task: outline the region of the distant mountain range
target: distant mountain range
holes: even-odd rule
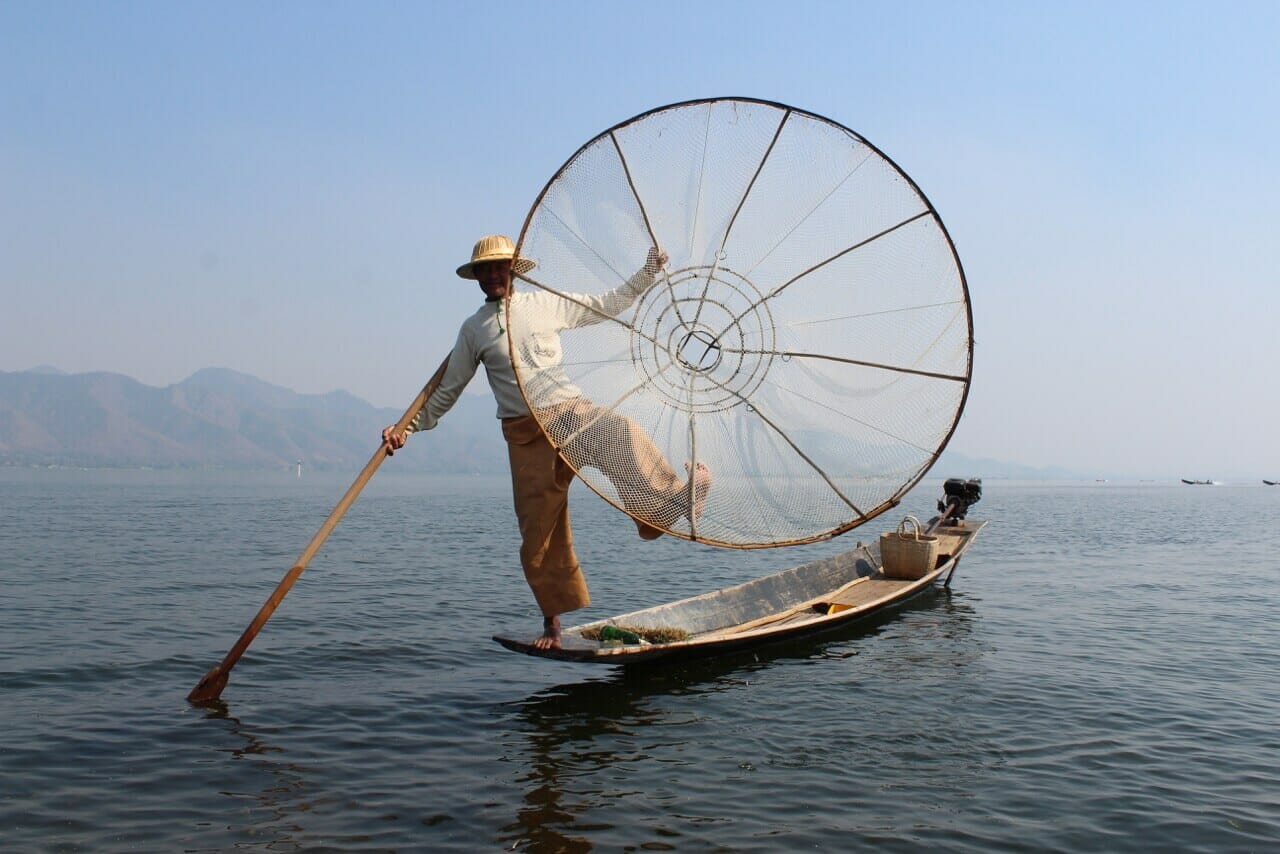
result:
[[[364,465],[376,448],[381,429],[399,418],[403,411],[376,407],[342,390],[320,395],[298,393],[228,369],[206,368],[178,383],[163,388],[145,385],[124,375],[105,372],[69,374],[45,366],[25,372],[0,372],[0,465],[41,466],[268,469],[294,467],[300,460],[307,469],[348,469]],[[413,441],[397,459],[401,468],[456,473],[505,472],[506,453],[491,399],[466,394],[432,434],[431,452]]]
[[[178,383],[165,387],[148,386],[121,374],[102,372],[68,374],[48,365],[21,372],[0,372],[0,465],[33,466],[263,469],[291,468],[300,461],[306,469],[359,469],[375,451],[381,429],[399,418],[402,410],[376,407],[342,390],[321,395],[302,394],[229,369],[205,368]],[[508,457],[491,397],[465,394],[429,437],[416,437],[396,459],[397,469],[451,473],[505,474]],[[971,458],[947,450],[930,473],[941,476],[1035,479],[1078,477],[1071,472]]]

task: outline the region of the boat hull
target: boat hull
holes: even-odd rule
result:
[[[966,521],[932,531],[939,539],[939,555],[934,568],[918,579],[906,580],[885,577],[877,544],[862,545],[833,557],[797,566],[765,577],[690,598],[564,629],[560,649],[538,650],[529,636],[495,635],[493,640],[514,651],[560,660],[621,665],[667,662],[719,655],[801,637],[832,631],[900,607],[945,579],[948,583],[961,557],[986,522]],[[629,644],[603,642],[583,637],[607,625],[684,630],[689,638],[671,643]]]

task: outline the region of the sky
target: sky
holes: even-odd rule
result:
[[[1221,3],[521,2],[72,3],[0,1],[0,372],[50,365],[69,372],[112,370],[163,387],[207,366],[229,367],[305,393],[343,389],[380,406],[407,407],[478,303],[479,291],[453,274],[481,234],[518,232],[539,191],[571,154],[604,129],[660,105],[702,97],[739,96],[777,101],[832,118],[873,142],[916,181],[942,217],[966,270],[975,323],[974,374],[966,410],[949,447],[966,455],[1106,477],[1280,478],[1280,273],[1275,259],[1280,245],[1280,3]]]

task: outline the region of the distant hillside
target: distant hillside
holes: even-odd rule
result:
[[[946,449],[930,471],[930,476],[941,477],[952,477],[1027,480],[1071,480],[1082,479],[1084,475],[1058,466],[1044,467],[1035,467],[985,458],[971,457]]]
[[[300,394],[235,371],[207,368],[176,384],[162,388],[145,385],[123,375],[103,372],[68,375],[44,367],[31,371],[0,374],[0,465],[52,465],[98,467],[177,467],[255,469],[291,467],[301,460],[305,468],[332,469],[363,465],[376,448],[380,429],[399,418],[401,411],[377,408],[341,390],[322,395]],[[417,437],[396,460],[398,467],[454,473],[486,473],[506,471],[506,454],[491,398],[465,395],[427,441]]]
[[[299,459],[309,469],[358,469],[376,449],[381,428],[398,419],[403,411],[376,407],[344,391],[304,395],[232,370],[206,367],[179,383],[162,388],[144,385],[126,376],[107,372],[67,374],[46,365],[25,372],[0,373],[0,465],[49,466],[262,469],[294,467]],[[412,439],[392,464],[399,470],[495,474],[507,472],[507,456],[492,398],[485,394],[465,395],[434,431]],[[1033,468],[987,459],[976,459],[948,450],[931,470],[931,476],[1030,479],[1079,477],[1060,468]],[[417,389],[406,389],[406,401]]]

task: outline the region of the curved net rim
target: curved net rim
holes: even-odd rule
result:
[[[882,503],[843,523],[804,536],[761,542],[738,542],[700,535],[695,529],[688,532],[661,525],[657,526],[664,534],[693,542],[731,549],[755,549],[785,547],[829,540],[861,526],[896,506],[928,473],[952,439],[966,406],[972,380],[974,344],[972,306],[967,278],[954,241],[932,202],[911,176],[880,148],[852,129],[824,115],[771,100],[750,97],[720,96],[674,102],[646,110],[609,127],[589,139],[564,161],[539,192],[524,219],[513,255],[519,260],[531,226],[546,196],[576,161],[604,138],[655,115],[678,109],[729,102],[765,106],[812,119],[839,129],[872,151],[897,173],[917,196],[945,242],[953,262],[963,300],[967,351],[960,398],[945,434],[925,463]],[[628,510],[623,504],[598,486],[595,478],[587,476],[562,452],[561,457],[583,483],[606,502],[639,522],[651,523]],[[514,365],[518,387],[544,435],[559,450],[552,433],[530,398],[522,371]],[[544,290],[537,281],[513,270],[513,277],[538,290]],[[507,322],[507,334],[510,345],[512,323]],[[509,300],[506,313],[509,320]]]

